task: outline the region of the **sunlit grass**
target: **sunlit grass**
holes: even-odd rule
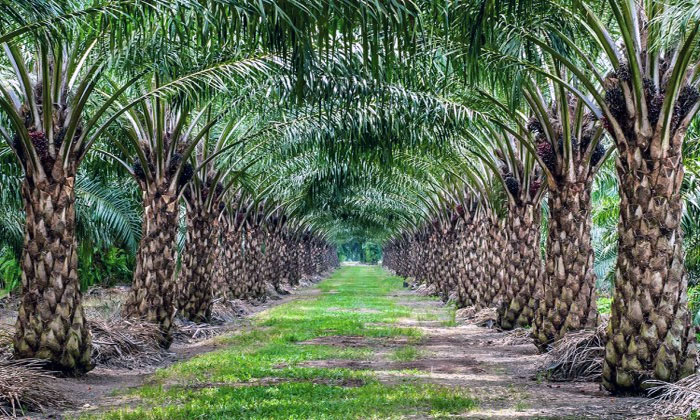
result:
[[[401,305],[394,295],[402,289],[402,280],[388,275],[380,267],[344,267],[318,285],[321,294],[301,298],[273,308],[253,317],[251,327],[246,331],[215,339],[223,349],[201,355],[157,372],[150,384],[130,393],[139,399],[134,408],[122,408],[90,417],[117,419],[256,418],[396,418],[409,414],[452,415],[464,412],[476,406],[475,400],[461,390],[436,385],[415,383],[390,385],[380,383],[372,371],[351,369],[343,367],[326,367],[314,361],[371,360],[375,353],[370,343],[385,338],[400,338],[415,344],[423,337],[421,331],[415,328],[396,325],[398,320],[415,317],[410,307]],[[395,349],[390,355],[391,360],[411,361],[422,355],[412,344]],[[333,345],[333,337],[355,337],[362,344],[352,347]],[[431,313],[423,313],[425,317],[445,318]],[[323,344],[310,341],[328,337]]]
[[[598,298],[596,303],[597,305],[597,309],[600,314],[609,314],[611,309],[612,299],[613,298],[607,297],[601,297],[599,298]]]
[[[392,360],[402,362],[408,362],[413,361],[417,359],[422,356],[422,352],[414,346],[404,346],[394,350],[391,354],[390,357]]]

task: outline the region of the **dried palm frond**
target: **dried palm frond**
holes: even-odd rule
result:
[[[605,334],[608,319],[604,319],[595,330],[585,330],[569,333],[559,340],[552,344],[539,372],[552,381],[599,381],[601,378],[606,339]]]
[[[221,334],[228,330],[222,325],[214,325],[206,323],[196,323],[181,319],[177,319],[173,331],[173,335],[176,339],[187,342],[199,341],[208,339]]]
[[[498,318],[497,310],[494,308],[485,308],[479,311],[473,316],[472,322],[477,325],[483,327],[492,328]]]
[[[10,354],[12,346],[13,340],[12,327],[8,325],[4,325],[0,324],[0,358],[2,358],[4,354]]]
[[[503,345],[510,345],[531,344],[533,341],[530,330],[523,328],[517,328],[512,330],[504,332],[501,340]]]
[[[458,319],[462,319],[469,320],[473,318],[477,312],[477,308],[474,306],[469,306],[462,308],[458,309],[455,313],[455,318]]]
[[[43,369],[44,361],[35,359],[11,360],[4,358],[0,358],[0,417],[16,417],[25,415],[25,410],[36,412],[43,412],[48,409],[56,409],[67,408],[71,406],[70,401],[65,397],[56,383],[56,379],[47,371]]]
[[[239,319],[249,314],[250,310],[242,300],[231,300],[217,299],[213,302],[212,315],[212,320],[216,323],[228,323]]]
[[[416,293],[422,296],[436,296],[438,295],[438,291],[436,286],[432,284],[431,285],[421,284],[415,289]]]
[[[130,368],[153,365],[161,362],[168,353],[158,345],[162,338],[162,332],[158,325],[142,321],[122,319],[118,316],[104,321],[100,320],[89,322],[92,333],[93,352],[92,356],[94,363],[113,367],[121,367]]]
[[[651,407],[654,412],[657,416],[676,416],[684,418],[689,417],[694,410],[700,410],[700,376],[693,374],[674,383],[669,383],[658,380],[648,380],[644,382],[644,386],[651,386],[647,393],[653,400]]]

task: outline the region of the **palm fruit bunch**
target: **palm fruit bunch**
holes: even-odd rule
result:
[[[534,198],[539,190],[542,184],[542,180],[538,178],[531,181],[529,191],[531,199],[532,198]]]
[[[504,176],[504,180],[507,188],[510,193],[513,197],[518,197],[520,192],[520,184],[518,180],[514,177],[512,173],[509,173]]]
[[[170,177],[174,176],[177,171],[178,167],[181,163],[183,157],[181,153],[177,152],[176,152],[171,156],[168,168],[168,174]]]
[[[527,128],[531,133],[537,136],[543,133],[543,128],[539,120],[535,117],[531,117],[528,121]]]
[[[554,171],[556,167],[556,157],[550,141],[544,140],[537,143],[537,154],[542,160],[550,171]]]
[[[601,160],[604,156],[606,152],[606,150],[601,141],[596,145],[596,147],[591,156],[591,166],[596,166]]]
[[[674,119],[679,121],[686,117],[690,112],[700,98],[700,95],[697,89],[694,87],[686,85],[681,90],[678,99],[676,103],[677,107],[674,111]],[[673,128],[677,127],[677,124],[672,125]],[[678,111],[676,114],[676,110]]]
[[[664,97],[660,94],[657,94],[656,87],[652,80],[648,78],[644,78],[643,82],[644,82],[645,99],[647,107],[648,113],[648,119],[652,125],[656,125],[659,119]]]
[[[53,164],[53,160],[50,154],[49,149],[49,144],[44,132],[36,130],[38,131],[29,131],[29,137],[36,151],[37,155],[40,159],[45,168],[49,168]]]
[[[194,169],[192,165],[188,162],[183,165],[177,181],[179,189],[180,188],[184,187],[192,178],[194,174]]]

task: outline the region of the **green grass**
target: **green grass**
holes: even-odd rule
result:
[[[254,317],[250,329],[216,339],[223,349],[201,355],[157,372],[149,384],[130,393],[138,401],[129,407],[118,408],[105,413],[86,415],[85,418],[130,419],[244,418],[250,419],[398,418],[417,413],[433,416],[448,416],[466,412],[476,406],[476,401],[463,390],[430,384],[410,384],[388,385],[379,382],[372,371],[343,368],[343,360],[368,360],[376,357],[371,342],[387,337],[407,337],[409,342],[419,342],[422,335],[419,329],[396,326],[399,319],[414,318],[411,308],[400,304],[394,295],[402,289],[402,280],[388,275],[379,267],[356,266],[343,268],[317,286],[321,294],[306,297],[275,307]],[[420,350],[410,345],[395,350],[389,357],[394,360],[410,361],[420,357]],[[332,343],[334,336],[352,336],[366,346],[343,347]],[[323,365],[323,360],[333,360],[333,366]],[[422,316],[444,319],[435,314],[422,314]]]
[[[422,356],[422,352],[415,347],[411,346],[404,346],[394,350],[391,354],[390,358],[395,361],[404,362],[408,362],[413,361],[417,359]]]
[[[612,298],[608,297],[601,297],[597,299],[597,309],[600,314],[609,314],[611,309]]]
[[[457,306],[454,304],[452,304],[447,307],[447,311],[448,319],[443,321],[442,320],[442,325],[446,327],[455,327],[457,324],[456,320],[456,316]]]

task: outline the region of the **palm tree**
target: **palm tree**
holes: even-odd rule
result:
[[[184,104],[178,107],[166,103],[158,96],[140,95],[137,99],[128,102],[120,98],[127,110],[122,136],[111,136],[113,143],[126,155],[129,150],[134,150],[135,162],[131,165],[124,163],[141,188],[144,212],[141,239],[138,250],[132,286],[123,310],[125,316],[142,318],[159,325],[163,333],[162,344],[167,347],[171,341],[170,331],[175,310],[175,275],[176,245],[180,197],[194,173],[191,157],[197,146],[207,135],[218,120],[220,114],[208,119],[208,107],[198,111],[189,104]],[[204,187],[207,194],[211,188],[208,204],[217,200],[216,182],[207,179]],[[157,76],[149,88],[156,91],[162,88]],[[190,197],[192,202],[203,197],[203,193],[199,190]],[[191,235],[201,233],[193,228],[187,232]]]
[[[543,292],[543,265],[539,249],[542,188],[543,175],[539,167],[535,164],[536,159],[528,149],[516,140],[517,131],[478,121],[467,134],[471,140],[470,153],[482,161],[485,167],[492,172],[505,195],[507,210],[504,222],[505,234],[507,246],[502,261],[505,265],[505,281],[502,292],[498,323],[501,328],[506,329],[531,325],[537,308],[539,295]],[[496,232],[496,239],[501,236]]]
[[[644,380],[649,376],[666,381],[674,381],[695,371],[696,361],[695,329],[692,325],[686,303],[687,276],[684,265],[681,221],[683,212],[680,194],[683,176],[682,148],[687,129],[700,106],[697,84],[696,40],[700,29],[696,4],[665,5],[650,1],[609,2],[607,11],[616,27],[604,24],[586,1],[571,10],[566,9],[600,46],[613,69],[606,77],[592,67],[597,84],[584,80],[581,69],[571,60],[553,53],[567,68],[584,82],[602,111],[604,124],[618,150],[616,165],[619,180],[620,206],[619,239],[615,287],[602,382],[608,390],[620,393],[640,391]],[[614,43],[612,33],[620,32],[620,48]],[[536,42],[548,51],[553,49],[540,42]]]
[[[595,173],[609,155],[611,150],[606,151],[601,141],[604,133],[596,115],[586,109],[587,98],[580,99],[564,91],[564,87],[550,83],[546,85],[554,96],[549,102],[533,78],[529,83],[525,82],[522,90],[524,98],[533,116],[526,122],[520,114],[510,112],[507,106],[489,94],[483,93],[499,111],[499,116],[490,119],[502,127],[514,122],[522,132],[513,132],[513,136],[530,151],[536,152],[536,157],[547,185],[549,209],[547,225],[548,231],[546,250],[546,280],[534,324],[533,335],[540,351],[546,351],[551,343],[563,337],[566,332],[595,327],[597,319],[594,266],[594,254],[591,239],[591,190]],[[563,70],[555,68],[551,73],[563,77]]]
[[[34,62],[29,61],[27,51],[14,44],[5,44],[4,48],[15,78],[11,83],[0,85],[0,106],[8,117],[11,131],[4,131],[3,136],[21,164],[24,174],[22,190],[26,219],[22,262],[23,276],[23,295],[15,340],[15,352],[18,357],[34,357],[47,360],[52,368],[72,374],[79,374],[91,369],[91,345],[82,307],[77,269],[78,263],[75,229],[75,184],[79,166],[101,132],[97,124],[115,99],[108,97],[87,120],[85,109],[104,69],[104,63],[94,54],[96,42],[91,36],[79,37],[72,42],[58,43],[37,42]],[[115,91],[120,92],[134,82],[133,78]]]

